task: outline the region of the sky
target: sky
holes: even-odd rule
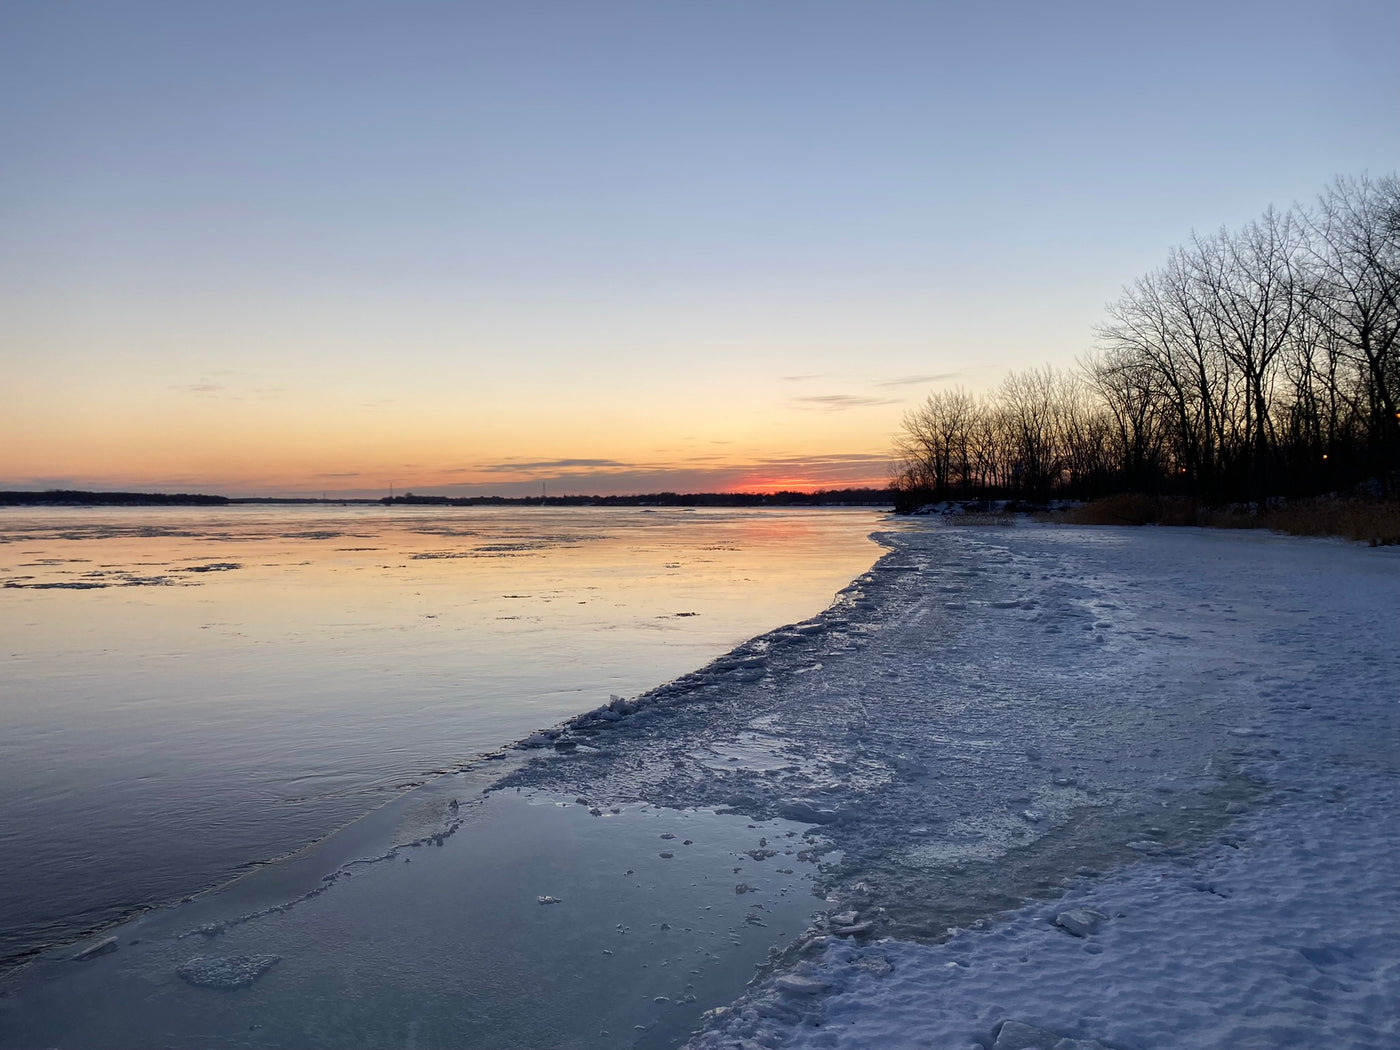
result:
[[[1245,224],[1267,208],[1312,200],[1337,174],[1384,174],[1400,168],[1400,5],[1384,0],[1177,3],[897,2],[890,0],[585,0],[433,3],[0,0],[0,488],[129,488],[255,495],[503,494],[747,490],[884,485],[900,419],[935,388],[991,389],[1010,369],[1075,366],[1118,292],[1192,234]]]

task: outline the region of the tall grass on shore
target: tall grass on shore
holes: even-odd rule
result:
[[[1325,497],[1211,508],[1200,506],[1188,499],[1127,494],[1109,497],[1047,514],[1043,520],[1069,524],[1102,525],[1141,525],[1150,524],[1228,528],[1260,528],[1299,536],[1335,536],[1368,543],[1372,546],[1400,545],[1400,500],[1357,497]]]

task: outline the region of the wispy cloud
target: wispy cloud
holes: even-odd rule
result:
[[[505,462],[479,467],[481,481],[449,483],[436,489],[443,494],[494,494],[529,495],[537,493],[540,480],[548,480],[550,491],[562,494],[745,491],[768,491],[782,487],[804,489],[886,484],[890,458],[884,453],[852,453],[785,456],[726,462],[704,455],[680,460],[630,463],[607,459],[566,459],[532,462]],[[488,482],[483,476],[499,478]]]
[[[570,470],[583,468],[594,469],[630,469],[637,466],[610,459],[587,459],[572,458],[530,462],[509,461],[480,465],[476,469],[486,473],[534,472],[544,470]]]
[[[803,374],[782,376],[781,379],[788,382],[803,382],[820,379],[830,378],[830,375],[826,373],[814,373],[810,374]]]
[[[899,387],[915,385],[921,385],[946,381],[957,377],[961,374],[957,372],[920,374],[898,377],[875,384],[881,387]]]
[[[824,474],[884,466],[890,462],[890,455],[883,453],[851,453],[804,456],[774,457],[756,461],[750,468],[767,471],[782,471],[803,470],[817,474]]]
[[[263,386],[249,387],[208,379],[202,379],[197,382],[170,385],[169,389],[202,397],[217,397],[232,400],[243,400],[247,398],[269,398],[278,396],[285,392],[284,387],[272,386]],[[237,374],[235,373],[216,373],[220,374]]]
[[[877,406],[899,404],[901,400],[870,395],[830,394],[794,398],[790,400],[796,407],[834,411]]]

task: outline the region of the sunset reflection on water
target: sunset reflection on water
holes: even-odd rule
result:
[[[10,858],[25,857],[26,878],[0,870],[0,959],[27,938],[60,935],[76,901],[95,916],[199,889],[247,863],[296,848],[363,812],[396,790],[619,695],[634,695],[707,662],[749,636],[816,613],[880,554],[867,537],[883,516],[871,510],[736,510],[653,508],[246,507],[13,510],[0,514],[0,633],[6,690],[0,702],[0,837]]]

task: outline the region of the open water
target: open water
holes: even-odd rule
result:
[[[618,695],[633,696],[712,659],[750,636],[818,612],[880,553],[867,537],[883,516],[871,510],[791,510],[287,507],[7,509],[0,516],[0,970],[49,944],[67,942],[142,908],[186,897],[306,845],[429,778]]]

